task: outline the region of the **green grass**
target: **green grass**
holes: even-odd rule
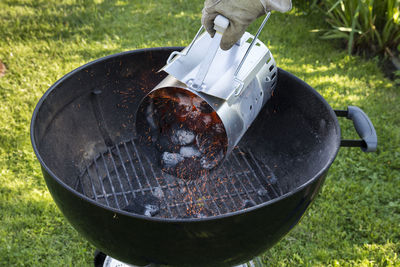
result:
[[[68,223],[54,204],[43,180],[39,164],[32,150],[29,137],[29,123],[35,104],[51,84],[68,72],[91,60],[118,52],[146,47],[187,45],[199,27],[202,1],[155,1],[102,0],[92,1],[15,1],[1,0],[0,5],[0,60],[6,64],[8,71],[0,80],[0,266],[91,266],[94,247],[82,238]],[[315,14],[308,16],[294,10],[288,14],[273,14],[261,36],[261,40],[268,44],[279,66],[295,74],[318,90],[334,108],[344,108],[348,105],[356,105],[364,109],[374,123],[379,137],[379,148],[377,153],[365,154],[358,149],[342,148],[331,169],[322,191],[299,224],[274,247],[262,256],[267,266],[400,266],[400,103],[399,99],[400,89],[384,76],[375,61],[347,55],[346,51],[341,50],[339,42],[322,40],[309,30],[319,28],[325,19]],[[341,120],[343,136],[351,138],[356,137],[349,121]],[[258,25],[252,25],[250,31],[254,33]]]

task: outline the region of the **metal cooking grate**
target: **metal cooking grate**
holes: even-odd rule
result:
[[[109,148],[104,152],[95,157],[92,163],[86,167],[82,174],[78,177],[75,188],[79,192],[98,202],[114,208],[131,211],[148,215],[167,218],[180,218],[213,216],[231,212],[257,205],[282,195],[278,181],[269,167],[259,162],[251,151],[237,147],[219,169],[208,175],[195,180],[183,180],[162,172],[157,163],[150,160],[145,153],[140,153],[134,142],[131,140]]]

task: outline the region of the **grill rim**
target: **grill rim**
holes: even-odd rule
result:
[[[33,112],[30,127],[30,136],[31,142],[34,152],[40,163],[42,168],[61,186],[72,194],[77,196],[81,199],[100,208],[111,211],[114,213],[134,218],[164,223],[193,223],[211,221],[237,216],[260,209],[287,198],[297,193],[323,177],[333,163],[340,149],[341,135],[341,130],[338,119],[334,111],[327,101],[312,87],[294,75],[278,67],[278,77],[282,72],[289,75],[298,83],[303,85],[305,89],[313,94],[324,104],[332,118],[334,123],[334,128],[337,131],[336,136],[334,152],[327,161],[325,165],[311,178],[306,182],[287,193],[275,198],[255,206],[224,214],[200,218],[166,218],[150,217],[129,212],[107,206],[103,204],[99,203],[80,193],[62,181],[46,164],[40,154],[36,143],[35,132],[35,124],[37,115],[43,103],[48,96],[54,90],[63,82],[75,74],[94,64],[100,63],[107,60],[121,56],[146,52],[169,51],[181,50],[185,47],[157,47],[153,48],[146,48],[121,52],[96,59],[85,64],[73,70],[62,77],[53,84],[43,95],[38,102]]]

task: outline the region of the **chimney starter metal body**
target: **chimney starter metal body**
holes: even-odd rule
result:
[[[146,108],[155,96],[178,89],[182,92],[186,92],[191,95],[195,95],[205,101],[216,112],[223,125],[226,142],[223,159],[231,152],[251,125],[264,105],[270,98],[276,86],[277,74],[276,64],[272,55],[268,48],[257,38],[271,14],[268,13],[255,36],[247,32],[242,37],[231,49],[225,51],[220,48],[220,43],[224,30],[229,26],[229,21],[220,15],[214,20],[216,32],[213,38],[206,32],[202,33],[203,25],[199,30],[190,45],[180,52],[176,51],[171,54],[162,70],[170,74],[152,90],[147,95],[142,101],[136,115],[137,120],[150,115],[146,114]],[[148,139],[149,131],[143,132],[143,125],[137,126],[139,135],[148,135],[143,137]]]

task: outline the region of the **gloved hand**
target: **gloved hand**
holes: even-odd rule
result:
[[[220,14],[229,19],[230,23],[228,27],[225,31],[222,38],[220,47],[224,50],[230,49],[241,37],[244,33],[246,29],[254,20],[263,15],[268,11],[275,10],[281,12],[285,12],[291,10],[291,0],[205,0],[204,7],[202,13],[202,23],[207,31],[213,37],[215,33],[214,26],[214,20],[217,15]]]

